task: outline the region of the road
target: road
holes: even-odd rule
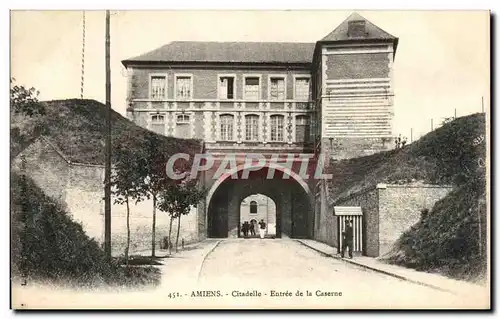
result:
[[[478,307],[477,302],[460,296],[411,283],[356,266],[338,259],[327,257],[291,239],[240,239],[220,240],[210,239],[188,248],[165,260],[164,265],[160,266],[162,277],[160,286],[136,290],[122,289],[118,291],[95,290],[91,291],[77,291],[55,287],[41,287],[30,285],[23,287],[13,287],[14,300],[29,307],[54,308],[129,309],[174,309],[209,308],[242,309],[261,308],[366,309],[381,308],[385,309],[446,308],[463,308]]]
[[[463,306],[463,300],[453,294],[418,285],[356,266],[340,260],[325,256],[293,240],[279,240],[242,239],[221,242],[207,257],[201,270],[199,283],[206,287],[219,287],[225,291],[237,289],[241,293],[257,291],[266,294],[256,299],[299,307],[313,306],[331,308],[355,307],[359,308],[400,307],[452,307]],[[272,291],[276,294],[282,292],[292,292],[293,296],[284,298],[272,298]],[[297,290],[306,296],[296,296]],[[313,296],[307,296],[306,291],[310,292]]]

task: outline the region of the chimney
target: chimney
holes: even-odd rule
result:
[[[348,36],[351,38],[355,38],[364,37],[367,35],[365,27],[365,20],[354,20],[348,22]]]

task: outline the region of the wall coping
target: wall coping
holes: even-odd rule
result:
[[[380,183],[376,185],[377,190],[378,189],[395,188],[453,188],[453,186],[449,185],[429,184],[419,184],[415,183],[399,184],[390,184]]]
[[[375,185],[366,187],[358,191],[352,193],[346,196],[341,197],[334,200],[331,206],[335,206],[336,204],[341,203],[354,197],[376,190],[380,189],[395,188],[430,188],[447,189],[451,189],[454,187],[450,185],[426,184],[411,183],[401,184],[378,183]]]

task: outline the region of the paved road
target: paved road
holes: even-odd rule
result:
[[[458,296],[408,282],[352,265],[337,259],[327,257],[293,240],[279,240],[241,239],[222,241],[206,259],[201,270],[199,284],[208,287],[218,287],[231,294],[235,289],[243,293],[256,291],[264,294],[259,298],[242,298],[248,300],[254,299],[255,304],[267,297],[266,303],[273,300],[282,305],[285,299],[289,304],[298,307],[312,305],[337,308],[350,307],[374,308],[383,307],[459,307],[464,305],[464,300],[459,300]],[[286,298],[272,298],[272,289],[277,293],[289,291],[295,296]],[[296,297],[297,288],[305,294],[307,290],[313,295],[309,297]]]
[[[181,309],[200,308],[329,308],[345,309],[374,308],[465,308],[477,305],[452,294],[413,284],[355,266],[337,259],[325,256],[291,239],[239,239],[218,241],[211,239],[189,248],[165,260],[165,264],[161,266],[162,278],[160,286],[133,291],[125,289],[118,291],[76,291],[54,287],[19,286],[13,288],[14,299],[26,303],[31,307],[108,308],[156,308],[160,309],[171,308]],[[298,289],[304,296],[296,296]]]

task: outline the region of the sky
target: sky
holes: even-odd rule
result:
[[[431,118],[435,128],[446,117],[461,116],[481,111],[481,99],[484,98],[484,109],[489,110],[490,83],[489,12],[485,11],[356,11],[361,15],[384,30],[400,39],[394,63],[395,114],[394,123],[394,133],[409,137],[412,131],[414,140],[431,130]],[[120,61],[141,54],[173,41],[244,41],[315,42],[324,37],[352,13],[352,11],[302,10],[283,11],[111,11],[111,64],[112,108],[124,116],[126,107],[126,72]],[[82,54],[82,11],[12,11],[11,16],[11,76],[20,84],[39,89],[41,100],[76,98],[80,97],[80,85]],[[86,26],[85,71],[84,97],[105,103],[105,11],[85,11]]]

